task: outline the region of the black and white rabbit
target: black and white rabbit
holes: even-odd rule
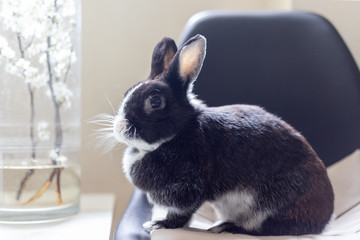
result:
[[[296,235],[320,233],[329,221],[333,212],[334,194],[325,168],[322,162],[303,136],[287,123],[257,106],[245,105],[233,105],[218,107],[208,107],[195,97],[192,92],[193,84],[199,74],[205,57],[206,47],[206,39],[199,34],[187,41],[178,51],[174,40],[165,38],[155,46],[152,58],[151,73],[148,79],[137,84],[127,91],[113,122],[113,132],[115,139],[128,145],[123,158],[123,169],[127,178],[138,188],[145,192],[152,203],[169,209],[165,220],[149,222],[145,225],[150,229],[183,227],[190,219],[193,213],[207,200],[212,204],[223,223],[210,229],[211,232],[227,232],[260,235]]]

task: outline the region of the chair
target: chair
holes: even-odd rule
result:
[[[199,33],[205,36],[208,42],[207,55],[201,72],[195,85],[195,93],[210,106],[214,106],[237,103],[257,104],[281,117],[292,125],[304,135],[327,166],[334,163],[360,147],[360,72],[346,45],[334,27],[325,19],[321,16],[305,12],[247,12],[205,11],[194,15],[188,22],[181,36],[180,45],[192,36]],[[134,190],[133,196],[128,208],[122,218],[115,234],[115,240],[149,239],[149,235],[142,230],[142,223],[150,219],[150,206],[146,201],[145,196],[138,190]]]

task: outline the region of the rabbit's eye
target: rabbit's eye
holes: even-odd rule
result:
[[[154,109],[156,109],[160,108],[162,104],[162,100],[160,96],[156,95],[151,97],[150,98],[150,106]]]
[[[164,96],[157,94],[153,94],[155,95],[151,95],[146,99],[145,104],[145,111],[149,114],[153,112],[154,111],[160,110],[164,109],[165,105],[166,105]]]

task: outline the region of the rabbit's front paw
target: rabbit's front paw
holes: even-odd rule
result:
[[[143,228],[148,232],[150,232],[154,230],[159,229],[166,228],[166,226],[164,225],[166,225],[164,221],[148,221],[143,224]]]

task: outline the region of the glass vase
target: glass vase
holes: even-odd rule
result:
[[[47,221],[63,218],[77,213],[79,208],[80,186],[81,111],[80,54],[80,34],[81,4],[80,0],[0,0],[0,145],[0,222],[26,222]]]

